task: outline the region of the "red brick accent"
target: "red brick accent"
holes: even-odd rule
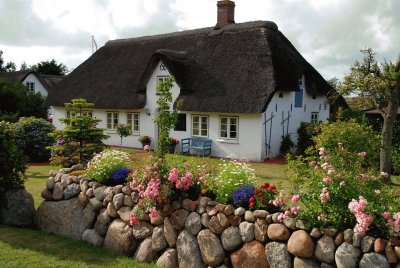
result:
[[[217,23],[216,28],[220,29],[221,28],[225,27],[226,25],[235,23],[234,19],[234,15],[235,3],[232,1],[227,0],[229,1],[224,0],[226,1],[218,1],[217,4]]]

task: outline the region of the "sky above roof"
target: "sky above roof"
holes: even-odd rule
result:
[[[29,65],[42,61],[54,59],[65,64],[71,71],[92,55],[92,37],[93,35],[99,48],[109,40],[136,37],[214,26],[217,13],[216,0],[51,0],[0,0],[0,50],[4,51],[3,58],[7,61],[14,61],[18,68],[24,61]],[[359,50],[371,46],[377,53],[377,59],[395,61],[400,52],[400,0],[250,0],[236,0],[235,17],[236,22],[267,20],[275,22],[281,31],[297,49],[322,75],[325,79],[342,78],[349,70],[354,61],[363,57]]]

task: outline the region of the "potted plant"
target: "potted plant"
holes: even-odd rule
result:
[[[168,152],[172,154],[175,152],[176,145],[179,144],[179,140],[178,140],[174,138],[170,138],[170,143],[168,148]]]
[[[151,141],[151,137],[146,135],[144,136],[140,136],[138,139],[142,144],[143,149],[146,145],[148,145],[150,146]]]

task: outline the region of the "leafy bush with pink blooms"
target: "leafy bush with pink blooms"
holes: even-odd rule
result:
[[[321,147],[318,152],[318,157],[312,156],[306,158],[300,157],[289,161],[289,166],[294,174],[292,180],[294,186],[293,191],[296,201],[300,200],[302,204],[299,209],[294,205],[288,207],[288,201],[286,211],[281,217],[294,216],[311,226],[333,226],[340,230],[351,228],[363,234],[368,233],[377,235],[388,236],[390,232],[388,222],[382,214],[386,211],[398,211],[399,207],[389,186],[385,185],[382,181],[387,174],[380,174],[365,165],[366,157],[366,152],[349,152],[341,142],[334,150]],[[296,213],[292,213],[293,206]]]

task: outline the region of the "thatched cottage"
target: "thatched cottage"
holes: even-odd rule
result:
[[[153,123],[157,113],[156,100],[156,83],[172,74],[176,81],[173,90],[174,100],[183,99],[183,108],[177,128],[171,133],[172,137],[179,139],[195,136],[207,137],[212,140],[212,156],[229,157],[258,161],[278,154],[283,135],[290,134],[294,141],[301,121],[323,121],[327,119],[331,108],[326,98],[331,88],[318,72],[306,61],[273,22],[263,21],[240,23],[234,23],[234,1],[219,1],[217,24],[213,27],[191,30],[159,35],[109,41],[58,84],[56,90],[48,95],[48,101],[54,110],[54,123],[57,128],[63,128],[58,119],[67,116],[67,111],[63,108],[64,104],[73,98],[84,98],[95,104],[92,115],[101,120],[100,127],[104,127],[111,136],[106,142],[111,145],[119,145],[120,139],[115,133],[116,123],[132,124],[132,136],[124,139],[124,146],[139,147],[138,135],[148,135],[152,137],[152,147],[157,143],[157,126]]]

